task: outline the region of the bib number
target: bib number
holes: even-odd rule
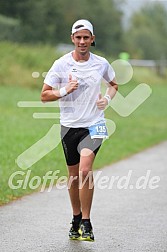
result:
[[[89,127],[89,131],[91,138],[91,139],[98,138],[108,138],[108,134],[107,129],[105,123],[106,122],[100,122],[96,124]]]

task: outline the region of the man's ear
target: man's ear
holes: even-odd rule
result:
[[[71,38],[71,39],[74,44],[74,35],[72,33]]]
[[[95,35],[92,35],[92,41],[90,42],[94,42],[95,40]]]

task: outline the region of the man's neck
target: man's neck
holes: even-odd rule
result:
[[[72,57],[73,57],[75,61],[80,62],[84,62],[89,60],[90,54],[89,52],[85,54],[80,54],[75,51],[72,53]]]

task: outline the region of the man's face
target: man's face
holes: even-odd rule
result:
[[[89,30],[82,30],[77,32],[72,35],[71,36],[72,42],[73,42],[75,46],[75,50],[80,53],[83,54],[87,53],[88,52],[92,42],[93,42],[95,37],[94,35],[92,36]]]

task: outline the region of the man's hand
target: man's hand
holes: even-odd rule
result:
[[[69,77],[69,81],[67,85],[65,87],[68,94],[73,92],[74,91],[78,88],[78,84],[77,80],[72,80],[72,76],[70,73]]]
[[[97,104],[98,109],[103,110],[105,109],[108,104],[108,102],[106,98],[102,97],[101,93],[100,95],[99,93],[99,97],[96,104]]]

